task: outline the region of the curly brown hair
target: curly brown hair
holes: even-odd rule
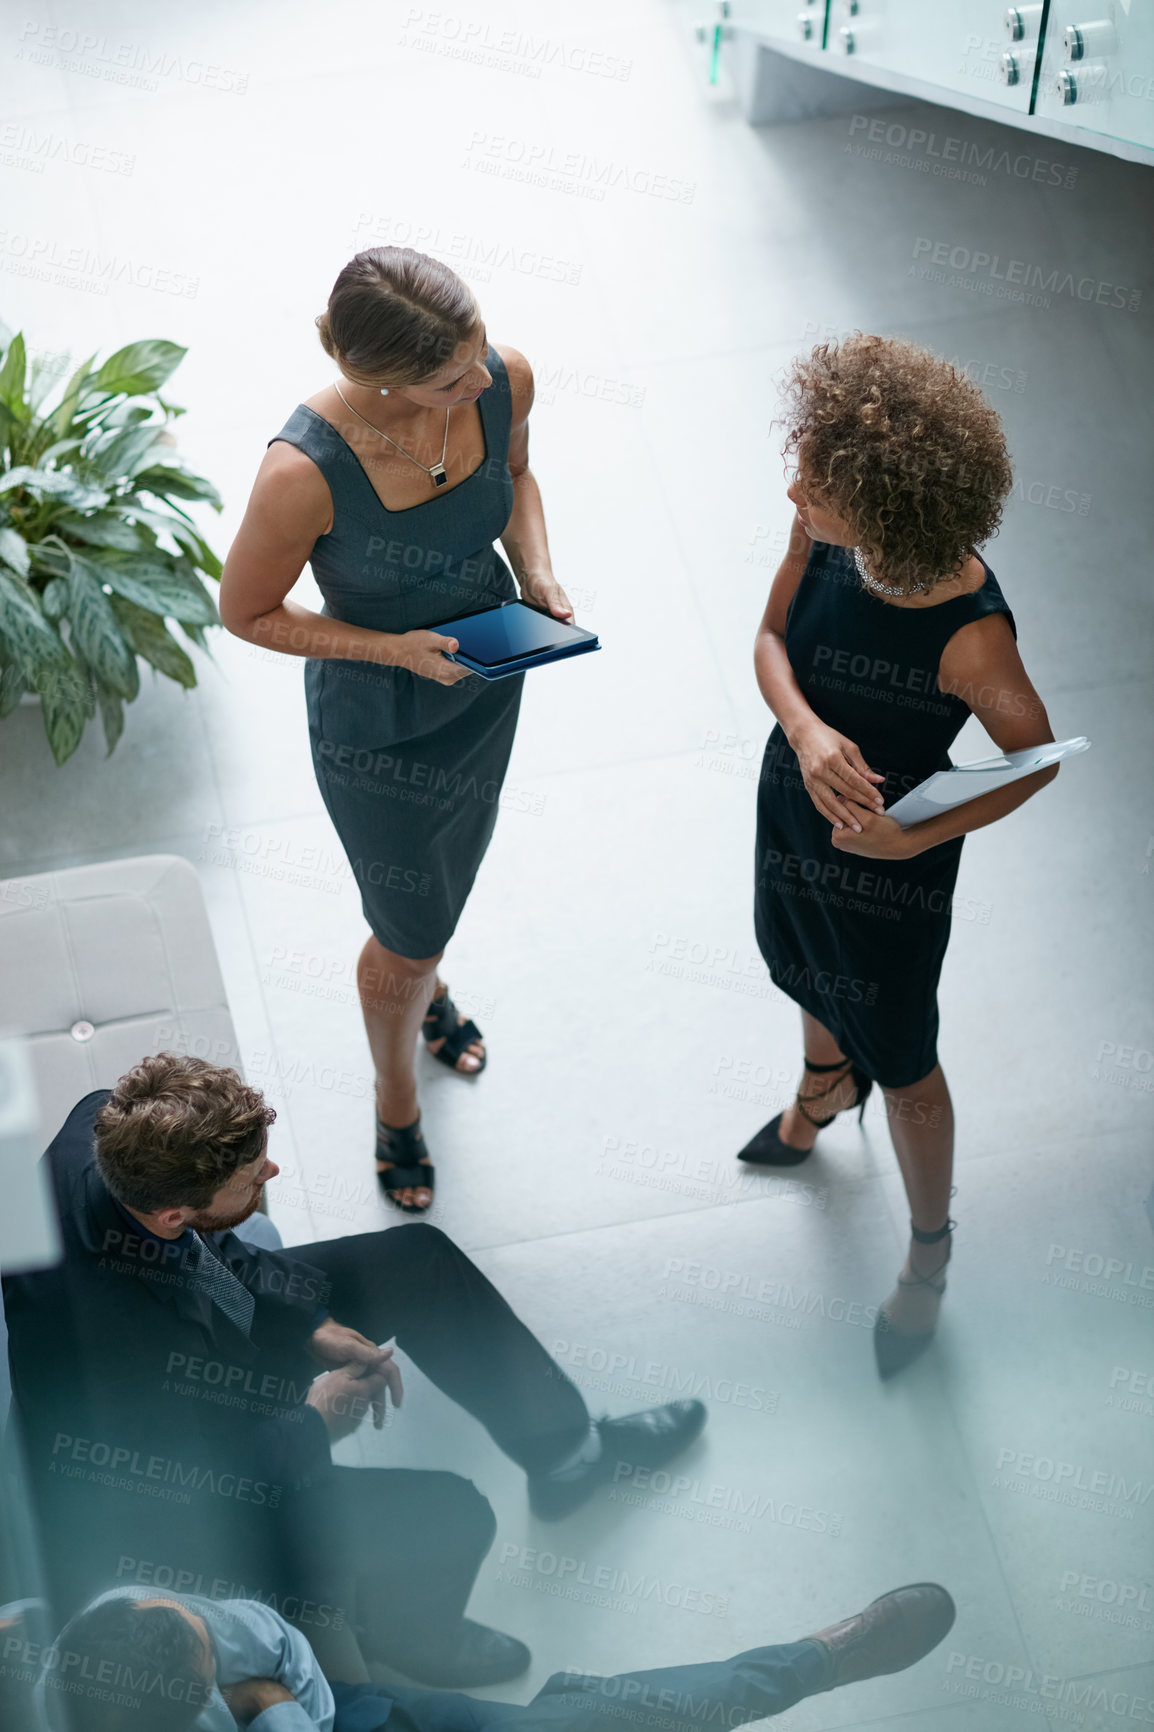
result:
[[[850,526],[870,571],[907,594],[957,576],[973,549],[996,534],[1013,474],[1000,418],[978,388],[957,367],[910,342],[857,332],[840,342],[821,344],[791,364],[784,386],[786,438],[782,453],[794,460],[802,487]]]
[[[94,1120],[96,1161],[110,1193],[126,1208],[145,1214],[172,1207],[204,1209],[237,1169],[253,1163],[263,1152],[267,1130],[277,1116],[258,1090],[246,1084],[235,1070],[217,1066],[195,1057],[163,1052],[146,1058],[120,1078]]]

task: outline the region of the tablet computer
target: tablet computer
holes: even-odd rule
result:
[[[596,634],[556,618],[545,611],[516,599],[438,624],[433,630],[457,638],[459,649],[446,657],[489,680],[601,648]]]

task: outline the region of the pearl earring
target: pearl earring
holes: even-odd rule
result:
[[[386,397],[389,393],[389,388],[380,388],[379,394]]]

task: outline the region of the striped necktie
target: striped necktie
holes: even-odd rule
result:
[[[245,1335],[249,1334],[256,1303],[251,1293],[231,1272],[205,1240],[193,1231],[192,1241],[186,1261],[186,1266],[193,1280]]]

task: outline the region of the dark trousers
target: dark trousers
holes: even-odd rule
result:
[[[485,1276],[445,1234],[424,1222],[292,1248],[290,1254],[325,1270],[332,1287],[327,1304],[335,1318],[378,1342],[395,1336],[398,1345],[442,1392],[480,1421],[500,1448],[530,1474],[553,1465],[582,1442],[590,1418],[582,1396]]]
[[[483,1424],[498,1445],[529,1473],[551,1466],[581,1443],[589,1415],[581,1395],[494,1287],[450,1239],[428,1224],[414,1224],[292,1248],[302,1260],[323,1269],[331,1285],[326,1300],[333,1317],[376,1341],[392,1338],[435,1385]],[[466,1480],[455,1474],[406,1470],[337,1468],[329,1485],[314,1488],[295,1502],[291,1520],[294,1579],[337,1604],[347,1600],[367,1654],[403,1664],[405,1653],[431,1655],[452,1644],[475,1579],[496,1532],[488,1501]]]
[[[705,1728],[729,1728],[783,1713],[806,1696],[828,1685],[830,1660],[826,1650],[812,1640],[756,1648],[717,1662],[659,1668],[605,1677],[556,1673],[527,1706],[478,1699],[458,1692],[335,1684],[336,1710],[334,1732],[371,1732],[388,1722],[390,1732],[520,1732],[646,1732],[705,1732]]]

